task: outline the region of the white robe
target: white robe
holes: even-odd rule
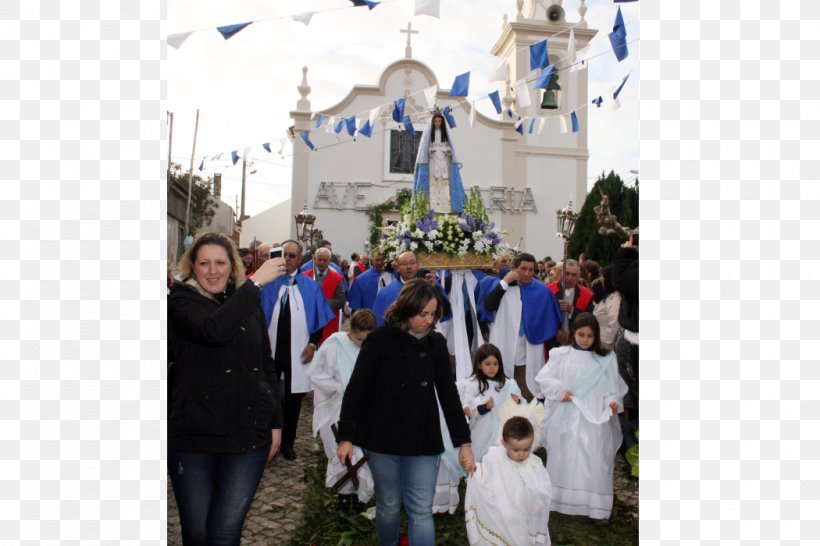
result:
[[[543,344],[533,344],[528,341],[525,336],[519,336],[520,326],[522,319],[522,303],[520,290],[519,286],[509,286],[501,300],[499,308],[496,313],[495,321],[491,325],[489,342],[497,346],[502,354],[504,365],[504,372],[507,377],[514,378],[514,367],[518,365],[526,365],[526,386],[536,398],[542,398],[541,390],[535,380],[535,376],[544,364],[544,355]]]
[[[277,300],[273,310],[268,332],[272,350],[275,351],[276,346],[278,322],[280,314],[281,299],[286,289],[288,293],[288,299],[286,303],[289,307],[291,320],[291,393],[306,393],[312,390],[311,384],[305,374],[307,366],[303,365],[301,355],[308,343],[310,334],[308,330],[305,312],[305,305],[298,285],[288,285],[282,284],[277,295]]]
[[[441,141],[441,131],[436,128],[434,141],[430,144],[429,153],[429,205],[432,210],[441,213],[448,213],[452,211],[451,196],[451,190],[449,180],[450,176],[451,156],[451,148],[449,144]]]
[[[359,349],[349,338],[346,332],[336,332],[327,339],[318,350],[306,373],[314,387],[313,435],[319,434],[328,460],[326,475],[326,487],[330,488],[347,472],[347,468],[341,464],[336,454],[337,444],[330,425],[338,422],[343,395],[353,370]],[[357,470],[359,486],[356,492],[360,501],[366,503],[373,496],[374,484],[371,472],[366,463]],[[342,495],[354,492],[353,480],[348,480],[339,491]],[[352,463],[359,461],[363,455],[361,448],[353,445]]]
[[[516,546],[530,544],[542,544],[547,546],[551,544],[548,529],[549,514],[551,499],[551,483],[550,476],[538,457],[531,454],[528,459],[520,463],[509,460],[505,446],[492,446],[472,476],[468,478],[465,499],[465,516],[469,545],[505,545]]]
[[[471,444],[476,462],[480,462],[489,448],[497,444],[498,436],[498,431],[500,427],[499,416],[499,409],[514,394],[520,398],[519,403],[526,403],[521,396],[521,391],[513,379],[507,379],[504,386],[500,391],[496,390],[500,382],[493,380],[488,380],[488,389],[479,395],[479,382],[474,376],[457,382],[462,408],[469,408],[471,412],[469,419]],[[494,407],[487,413],[483,415],[479,414],[477,407],[487,403],[491,397],[494,402]]]
[[[613,401],[617,403],[619,412],[623,411],[623,397],[627,391],[627,386],[617,371],[617,362],[613,352],[602,357],[591,352],[565,346],[550,350],[548,361],[536,377],[546,398],[545,405],[548,415],[544,425],[547,453],[547,470],[552,478],[552,510],[571,515],[582,515],[597,519],[608,519],[611,513],[613,501],[613,472],[615,455],[623,439],[618,418],[608,406]],[[576,395],[573,389],[580,386],[579,377],[597,370],[603,374],[586,395]],[[573,392],[572,401],[560,402],[567,390]]]

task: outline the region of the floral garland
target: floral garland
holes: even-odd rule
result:
[[[388,260],[393,261],[403,252],[410,251],[415,253],[442,254],[463,258],[470,254],[489,256],[510,253],[510,246],[502,241],[501,237],[507,231],[497,229],[494,222],[489,221],[479,191],[473,188],[461,215],[447,214],[436,216],[435,211],[430,209],[426,195],[421,193],[414,195],[412,202],[402,209],[399,223],[383,228],[378,251]]]

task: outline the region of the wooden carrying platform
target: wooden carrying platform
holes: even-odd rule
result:
[[[421,251],[417,256],[419,267],[432,270],[449,269],[449,270],[472,269],[491,269],[493,266],[493,259],[492,255],[481,255],[469,253],[463,257],[453,256],[445,254],[429,254]]]

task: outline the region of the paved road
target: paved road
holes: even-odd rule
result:
[[[307,485],[301,481],[306,467],[318,464],[318,441],[311,438],[311,428],[313,404],[312,392],[303,401],[295,448],[298,458],[294,461],[288,461],[279,455],[267,466],[245,523],[241,544],[265,546],[288,543],[301,519],[302,500]],[[178,511],[169,479],[167,488],[168,500],[168,546],[182,545]]]

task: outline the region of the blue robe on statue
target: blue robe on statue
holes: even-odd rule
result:
[[[430,142],[433,123],[431,119],[422,134],[416,160],[413,193],[423,193],[429,197],[429,181]],[[448,132],[448,143],[451,150],[449,179],[450,187],[451,211],[435,211],[443,213],[455,212],[459,213],[463,211],[466,200],[466,196],[460,174],[461,165],[458,161],[454,144]]]

